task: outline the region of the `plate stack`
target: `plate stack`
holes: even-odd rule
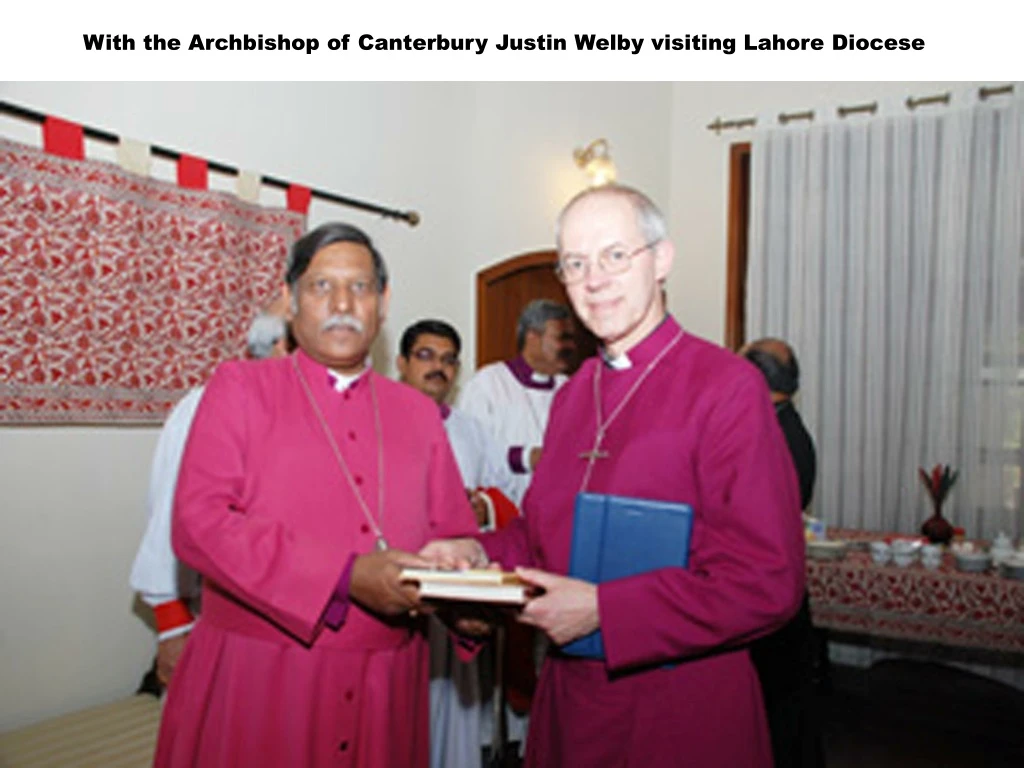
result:
[[[845,556],[847,549],[847,542],[840,540],[813,540],[807,542],[807,555],[813,559],[826,560],[837,560],[841,559]]]

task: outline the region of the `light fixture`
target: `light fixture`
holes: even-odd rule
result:
[[[608,142],[602,138],[592,142],[584,149],[575,149],[573,155],[575,162],[590,178],[590,186],[599,186],[612,183],[616,180],[616,169],[609,153]]]

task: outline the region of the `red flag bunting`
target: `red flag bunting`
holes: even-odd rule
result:
[[[307,215],[311,200],[311,189],[297,184],[291,184],[287,190],[287,208],[292,211],[305,215]]]
[[[83,160],[85,156],[84,149],[84,131],[81,125],[55,117],[47,116],[43,124],[43,141],[45,151],[52,154],[74,159]]]
[[[184,154],[179,157],[177,165],[177,179],[179,186],[191,189],[206,189],[208,185],[208,165],[207,160]]]

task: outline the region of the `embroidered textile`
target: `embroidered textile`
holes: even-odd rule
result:
[[[281,279],[289,246],[304,230],[304,218],[296,213],[249,205],[226,193],[183,189],[168,183],[131,174],[108,162],[61,158],[18,143],[0,141],[0,424],[65,423],[152,423],[162,421],[168,410],[188,389],[203,384],[218,363],[243,353],[247,324]]]

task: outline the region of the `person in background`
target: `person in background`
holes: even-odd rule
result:
[[[551,404],[556,392],[566,381],[565,373],[571,365],[575,354],[575,341],[571,313],[567,307],[552,301],[540,299],[530,302],[521,312],[517,326],[518,356],[510,360],[485,366],[477,371],[462,389],[458,403],[465,412],[479,420],[491,434],[505,453],[508,465],[516,477],[516,491],[512,499],[519,505],[541,454],[541,446]]]
[[[824,765],[824,754],[814,692],[815,671],[822,649],[812,624],[809,600],[805,593],[799,612],[781,629],[755,641],[750,651],[761,682],[776,768],[816,768]],[[786,342],[775,338],[763,338],[750,343],[740,350],[740,354],[756,366],[764,376],[769,388],[779,423],[785,437],[800,484],[801,508],[806,509],[812,497],[816,476],[816,456],[814,443],[792,401],[799,388],[800,368],[794,352]]]
[[[203,386],[192,388],[181,398],[169,414],[159,436],[152,463],[146,500],[147,526],[134,560],[130,576],[130,586],[152,610],[157,633],[156,676],[160,687],[167,686],[194,623],[199,586],[197,575],[178,561],[171,547],[171,512],[178,472],[188,433],[203,391]],[[286,355],[288,351],[288,332],[284,317],[287,306],[277,300],[253,318],[247,336],[247,357],[256,360]]]
[[[749,654],[750,641],[783,625],[797,610],[804,591],[804,546],[796,478],[762,376],[731,352],[688,333],[665,310],[659,288],[671,269],[674,253],[661,213],[646,195],[629,187],[610,185],[578,194],[561,212],[556,232],[560,274],[577,315],[603,344],[601,355],[585,362],[555,398],[541,460],[523,504],[523,515],[502,531],[459,540],[430,542],[420,553],[442,566],[499,564],[545,591],[527,602],[520,620],[542,630],[552,641],[534,697],[526,765],[596,767],[612,765],[722,767],[771,765],[772,759],[760,688]],[[695,514],[687,567],[666,568],[595,584],[568,576],[575,497],[582,491],[689,504]],[[601,629],[605,658],[582,658],[562,653],[560,646]]]
[[[519,514],[508,496],[514,493],[515,480],[496,444],[477,419],[446,404],[460,367],[461,338],[455,328],[441,320],[425,319],[412,324],[403,333],[396,362],[401,380],[428,396],[437,404],[480,530],[492,530],[500,518],[503,523]],[[481,746],[491,742],[489,709],[491,675],[486,667],[492,660],[488,653],[468,661],[459,658],[447,628],[436,618],[430,621],[431,662],[430,666],[431,768],[446,768],[450,766],[480,766]]]
[[[292,246],[284,285],[296,351],[285,358],[220,364],[207,385],[194,420],[178,476],[171,539],[178,557],[202,576],[202,611],[169,686],[155,757],[156,768],[220,766],[337,766],[426,768],[429,760],[427,646],[416,586],[400,578],[403,567],[426,567],[430,562],[413,554],[432,536],[477,529],[437,407],[412,389],[375,373],[368,365],[369,351],[386,316],[390,292],[385,262],[365,232],[347,224],[331,223],[307,233]]]

